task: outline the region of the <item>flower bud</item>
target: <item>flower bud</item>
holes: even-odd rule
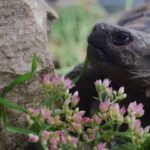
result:
[[[103,84],[106,88],[110,85],[111,81],[108,79],[104,79]]]
[[[78,91],[77,91],[73,94],[71,103],[72,107],[76,107],[79,102],[80,98],[79,99]]]
[[[105,102],[100,102],[99,108],[102,113],[104,113],[108,111],[110,105],[110,101],[108,100],[103,101]]]
[[[133,115],[134,115],[138,118],[144,115],[143,103],[142,105],[142,103],[138,104],[135,102],[133,102],[129,104],[128,108],[128,112]]]
[[[124,87],[120,87],[118,91],[119,96],[120,95],[124,93]]]
[[[29,142],[36,143],[39,141],[39,137],[38,136],[33,134],[29,134],[29,140],[28,138]]]

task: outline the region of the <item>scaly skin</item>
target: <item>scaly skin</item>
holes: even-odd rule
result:
[[[81,77],[76,86],[72,90],[72,92],[78,89],[81,99],[79,105],[80,109],[86,110],[88,115],[89,115],[92,102],[93,96],[96,96],[96,93],[93,82],[99,79],[109,78],[112,82],[111,86],[115,89],[117,89],[121,86],[125,86],[125,88],[128,98],[124,101],[123,105],[127,105],[131,102],[136,100],[138,103],[141,102],[144,104],[145,110],[145,114],[143,118],[144,125],[150,124],[150,70],[150,9],[150,5],[149,3],[128,13],[119,21],[118,25],[112,25],[104,23],[99,23],[95,25],[88,39],[87,58],[89,62],[89,65],[87,69]],[[71,72],[67,76],[72,79],[78,76],[81,72],[83,65],[79,65]]]

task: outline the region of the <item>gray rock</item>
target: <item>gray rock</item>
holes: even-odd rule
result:
[[[15,87],[8,95],[7,93],[7,98],[19,104],[25,105],[34,105],[38,104],[41,99],[42,99],[43,95],[40,88],[40,84],[45,73],[54,74],[54,69],[50,53],[48,49],[48,40],[47,31],[49,31],[53,21],[57,16],[54,10],[46,3],[42,0],[1,0],[0,3],[0,93],[6,85],[13,79],[20,75],[31,70],[31,63],[32,57],[35,53],[39,59],[38,69],[36,74],[31,81],[27,82],[20,86]],[[23,136],[16,135],[8,133],[1,128],[0,131],[0,150],[22,150],[26,143]],[[24,118],[21,114],[13,112],[11,115],[11,125],[15,124],[20,125],[24,125]],[[0,127],[3,125],[0,123]]]

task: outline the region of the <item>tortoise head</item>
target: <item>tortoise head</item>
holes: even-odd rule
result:
[[[123,27],[115,25],[111,25],[104,23],[99,23],[94,26],[94,27],[88,39],[88,44],[87,58],[89,59],[90,63],[94,69],[100,72],[112,80],[122,83],[130,80],[134,80],[134,82],[137,82],[139,78],[140,79],[142,80],[141,85],[145,86],[145,84],[149,84],[150,86],[150,34],[148,34],[138,31],[139,30],[130,29]]]

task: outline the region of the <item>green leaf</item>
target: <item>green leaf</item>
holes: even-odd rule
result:
[[[59,92],[57,92],[53,95],[51,95],[43,100],[42,100],[41,104],[46,106],[50,108],[51,108],[52,105],[56,104],[56,102],[61,100],[62,96],[63,95]]]
[[[150,136],[148,136],[145,140],[144,145],[143,143],[142,147],[144,150],[149,150],[150,148]]]
[[[0,104],[2,104],[2,105],[7,107],[13,109],[26,113],[28,113],[28,112],[24,107],[10,101],[6,99],[0,97]]]
[[[4,127],[8,125],[8,115],[4,107],[2,112],[1,110],[1,116],[0,117],[2,118],[4,125]]]
[[[36,132],[36,133],[40,133],[40,132],[42,129],[42,125],[39,123],[41,122],[33,118],[34,122],[32,126],[32,130]]]
[[[134,144],[130,143],[126,143],[128,144],[122,144],[118,145],[118,144],[113,146],[113,147],[109,149],[112,150],[137,150],[137,148]]]
[[[33,75],[32,72],[29,72],[25,74],[20,76],[12,81],[9,85],[5,87],[1,95],[1,97],[4,97],[6,94],[7,93],[12,90],[13,87],[17,85],[21,84],[26,81],[30,79],[32,76]]]
[[[6,86],[2,92],[1,97],[4,97],[8,92],[12,90],[14,86],[22,84],[27,81],[31,79],[32,78],[37,67],[37,58],[35,54],[32,59],[32,68],[31,72],[28,72],[18,77],[12,81],[10,83],[8,86]]]
[[[32,58],[32,72],[35,72],[37,68],[37,56],[35,54]]]
[[[112,130],[107,130],[107,131],[102,133],[102,137],[105,141],[109,142],[112,137],[113,133]]]
[[[37,135],[37,133],[29,130],[25,128],[21,128],[17,127],[7,126],[6,129],[11,132],[15,133],[24,134],[26,135],[33,134]]]
[[[137,150],[137,146],[136,145],[132,143],[131,137],[129,136],[127,132],[120,132],[116,133],[116,136],[111,140],[110,145],[110,150]]]
[[[12,81],[11,81],[9,85],[4,88],[0,96],[0,105],[1,103],[0,110],[0,116],[3,121],[5,127],[6,126],[8,125],[8,115],[5,110],[4,106],[5,106],[12,109],[12,108],[16,110],[18,110],[22,112],[27,113],[27,111],[24,107],[20,106],[15,103],[11,102],[8,100],[3,98],[8,92],[12,90],[14,86],[19,85],[25,82],[26,81],[30,80],[32,78],[37,67],[37,58],[35,54],[32,58],[32,68],[31,72],[28,72],[18,77]]]

